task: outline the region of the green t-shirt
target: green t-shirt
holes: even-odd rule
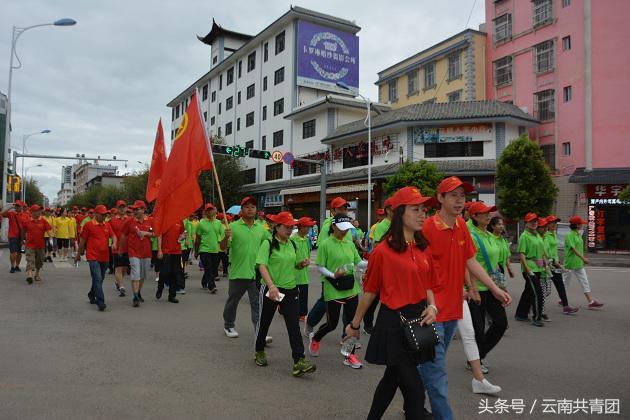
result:
[[[288,289],[292,289],[296,287],[297,270],[295,267],[297,260],[296,255],[296,251],[293,245],[289,240],[284,243],[279,242],[279,249],[273,249],[270,256],[270,247],[271,241],[265,239],[260,246],[256,259],[256,265],[266,265],[274,285],[280,288]],[[264,279],[261,279],[261,284],[265,284]]]
[[[364,233],[361,228],[356,228],[355,230],[356,240],[360,241],[363,240],[364,234]]]
[[[477,250],[476,255],[476,259],[488,274],[496,270],[499,264],[502,253],[501,247],[495,239],[496,237],[490,232],[479,229],[478,227],[471,223],[469,230],[474,243]],[[486,261],[483,255],[479,241],[483,242],[491,267],[487,266]],[[477,286],[480,291],[486,291],[489,289],[484,284],[477,280]]]
[[[499,259],[499,264],[505,269],[506,262],[511,255],[510,247],[508,241],[503,237],[497,237],[496,235],[492,234],[493,239],[496,243],[500,250],[501,251]]]
[[[380,222],[376,225],[374,232],[374,243],[376,243],[380,242],[388,231],[391,225],[391,222],[387,217]]]
[[[525,255],[527,265],[532,272],[543,272],[544,268],[537,265],[535,260],[542,260],[544,257],[544,243],[542,237],[537,232],[533,234],[526,230],[519,238],[518,245],[518,252]],[[526,270],[522,267],[523,271]]]
[[[199,223],[196,229],[196,234],[201,237],[199,249],[199,252],[212,253],[219,253],[219,242],[223,240],[224,236],[224,228],[222,224],[219,220],[215,219],[209,220],[211,219],[204,218]]]
[[[310,259],[310,247],[309,240],[308,236],[302,237],[297,234],[295,234],[290,237],[296,247],[296,260],[298,263],[306,259]],[[308,266],[301,269],[297,269],[297,277],[296,284],[301,285],[309,284],[309,270]]]
[[[325,268],[334,273],[341,267],[346,264],[352,264],[353,266],[347,274],[354,274],[355,270],[354,265],[359,263],[361,259],[354,244],[345,240],[339,240],[332,235],[320,245],[317,256],[316,264]],[[354,296],[359,294],[360,288],[356,280],[352,289],[348,290],[339,291],[322,276],[324,291],[324,300],[329,301]]]
[[[183,223],[184,229],[186,233],[186,238],[182,241],[181,242],[182,250],[191,249],[194,245],[193,236],[192,229],[193,231],[193,226],[190,220],[184,218]]]
[[[556,234],[549,231],[544,234],[543,240],[545,245],[545,252],[548,259],[553,259],[557,263],[559,263],[558,244],[558,240]]]
[[[152,236],[151,238],[150,236],[151,246],[152,251],[158,251],[158,242],[156,237],[154,236]]]
[[[238,221],[232,222],[229,226],[232,232],[229,244],[229,259],[230,263],[229,280],[238,279],[255,279],[256,270],[255,272],[256,259],[262,242],[266,237],[266,232],[260,223],[256,222],[249,226],[245,223],[244,219],[239,219]],[[199,227],[196,232],[199,233]]]
[[[334,217],[331,216],[326,219],[322,225],[322,227],[319,232],[317,240],[317,244],[318,248],[329,236],[329,233]],[[347,233],[343,240],[348,242],[353,243],[353,237],[349,229]]]
[[[583,238],[577,230],[571,230],[566,236],[564,242],[564,268],[574,270],[583,268],[584,264],[583,260],[578,257],[573,250],[574,249],[581,253],[583,256],[584,252],[584,245]]]

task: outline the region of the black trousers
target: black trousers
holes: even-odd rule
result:
[[[299,291],[299,315],[302,316],[306,316],[308,313],[308,293],[309,287],[308,283],[303,285],[297,285],[297,287]]]
[[[297,288],[291,289],[287,289],[279,288],[279,291],[285,295],[281,302],[274,301],[265,296],[269,288],[265,284],[260,290],[260,296],[259,317],[255,332],[255,351],[264,351],[266,344],[266,337],[270,326],[278,306],[281,307],[291,347],[294,363],[304,356],[304,346],[299,325],[299,292]]]
[[[540,281],[540,273],[532,273],[532,276],[528,276],[527,273],[523,272],[523,276],[525,280],[525,285],[516,310],[516,316],[524,318],[528,317],[530,309],[532,310],[534,320],[540,320],[543,312],[543,306],[544,304],[542,287]]]
[[[472,301],[468,303],[475,332],[475,337],[481,359],[485,358],[488,353],[496,346],[503,336],[507,327],[507,318],[505,310],[501,303],[488,291],[480,291],[481,303],[478,305]],[[490,317],[491,323],[486,331],[486,316]]]
[[[406,365],[387,366],[381,380],[375,390],[371,407],[367,419],[372,420],[381,419],[391,402],[398,388],[400,388],[404,401],[405,418],[414,420],[419,419],[424,419],[424,410],[425,392],[422,380],[415,365],[411,364]]]
[[[375,312],[380,301],[378,295],[374,300],[373,302],[368,309],[365,315],[363,320],[364,322],[364,326],[370,328],[374,326],[374,318]]]
[[[552,281],[557,291],[563,306],[567,306],[569,305],[564,282],[562,274],[554,272],[552,274]]]
[[[202,265],[204,269],[203,276],[201,281],[202,287],[206,287],[211,290],[216,287],[215,280],[218,275],[219,253],[211,253],[203,252],[199,254]]]
[[[218,253],[220,262],[222,266],[222,271],[225,276],[229,275],[228,274],[229,259],[227,253],[225,252],[220,252]],[[218,270],[219,262],[217,265],[217,276],[218,274]]]
[[[183,278],[183,271],[181,254],[164,254],[161,263],[161,269],[158,284],[158,290],[159,292],[163,291],[165,282],[169,284],[169,293],[168,295],[169,299],[176,297],[176,292],[182,276]]]
[[[320,341],[327,334],[336,329],[339,321],[342,305],[344,308],[344,325],[353,319],[358,305],[358,295],[341,300],[333,300],[326,302],[326,323],[322,324],[314,335],[313,339],[316,341]]]

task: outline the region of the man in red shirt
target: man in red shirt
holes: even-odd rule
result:
[[[489,288],[489,290],[505,307],[511,303],[510,295],[498,287],[475,258],[476,250],[464,219],[460,216],[465,207],[466,195],[474,190],[473,186],[453,176],[445,179],[437,186],[437,197],[441,206],[439,212],[425,221],[422,230],[423,235],[428,241],[440,287],[434,291],[436,305],[438,309],[437,321],[434,325],[440,337],[434,361],[420,364],[418,368],[429,396],[434,419],[453,419],[448,400],[448,382],[445,363],[446,352],[457,326],[457,320],[463,317],[463,293],[466,270]]]
[[[0,218],[7,218],[9,225],[8,230],[8,234],[11,268],[9,273],[19,272],[21,271],[19,267],[21,260],[21,219],[23,215],[23,207],[27,206],[20,200],[16,200],[14,205],[5,210],[0,213]]]
[[[177,286],[183,276],[182,257],[182,248],[180,242],[186,238],[184,227],[182,222],[177,222],[157,238],[158,244],[157,258],[162,260],[162,264],[156,294],[157,299],[161,298],[165,281],[169,286],[169,290],[168,301],[172,303],[180,303],[176,296]]]
[[[27,266],[26,270],[27,274],[27,282],[32,285],[34,276],[35,281],[42,281],[39,273],[43,265],[44,260],[45,240],[44,236],[47,231],[51,233],[52,227],[41,215],[43,208],[36,204],[30,207],[31,218],[22,222],[22,232],[26,239],[25,245]]]
[[[118,247],[112,246],[114,269],[116,285],[120,297],[123,297],[127,294],[124,286],[124,277],[129,267],[129,260],[127,243],[124,244],[125,248],[120,248],[123,244],[120,240],[123,227],[129,218],[125,214],[127,206],[125,200],[119,200],[116,202],[117,214],[112,213],[112,218],[108,221],[115,235],[118,239]]]
[[[84,225],[80,237],[79,249],[75,258],[75,262],[79,263],[83,251],[87,249],[86,258],[89,264],[92,283],[88,296],[91,304],[96,304],[100,312],[104,311],[106,307],[102,285],[109,259],[109,239],[112,238],[114,247],[116,244],[116,238],[109,224],[105,222],[105,217],[107,213],[107,208],[103,205],[97,205],[94,210],[94,217]]]
[[[152,226],[150,222],[145,215],[146,205],[144,201],[140,200],[136,200],[133,206],[129,206],[135,211],[134,217],[129,219],[123,226],[120,240],[121,244],[118,251],[121,257],[121,252],[127,245],[129,258],[133,296],[133,306],[138,308],[140,303],[144,301],[141,294],[141,290],[145,280],[151,268],[151,259],[152,255],[150,238],[154,236]]]

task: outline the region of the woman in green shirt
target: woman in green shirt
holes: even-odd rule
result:
[[[304,348],[299,326],[299,292],[297,286],[297,270],[303,269],[308,265],[308,261],[299,259],[296,253],[296,247],[290,238],[293,227],[296,223],[290,212],[282,212],[277,215],[268,216],[273,222],[272,239],[263,241],[257,254],[256,262],[262,277],[261,281],[260,298],[262,302],[259,319],[255,331],[255,363],[259,366],[268,366],[265,351],[267,333],[278,305],[281,307],[289,337],[294,362],[292,372],[293,376],[299,377],[315,371],[316,367],[305,359]]]
[[[360,287],[354,276],[356,266],[364,267],[368,264],[361,260],[354,243],[344,240],[348,230],[353,228],[350,217],[339,214],[334,217],[331,226],[329,236],[324,242],[320,243],[317,258],[318,271],[322,274],[324,299],[326,306],[326,321],[311,338],[309,349],[311,355],[317,356],[319,352],[320,342],[325,335],[336,329],[339,321],[342,306],[344,305],[345,319],[353,319],[358,303],[358,296],[360,292]],[[345,365],[356,369],[361,368],[362,364],[352,349],[344,361]]]
[[[298,261],[304,261],[302,268],[298,269],[296,282],[299,290],[299,317],[300,321],[305,321],[308,310],[308,299],[309,277],[308,265],[310,264],[311,244],[308,235],[311,228],[316,222],[308,217],[302,217],[297,222],[297,232],[290,237],[294,244]]]
[[[543,237],[548,265],[551,270],[551,279],[557,291],[560,298],[560,303],[563,307],[563,313],[567,315],[573,314],[578,311],[578,308],[569,305],[562,273],[562,266],[560,262],[558,250],[557,227],[557,222],[562,220],[553,215],[546,217],[547,229]]]
[[[504,274],[507,272],[510,278],[514,278],[514,274],[510,266],[510,260],[511,254],[510,245],[504,235],[505,233],[505,226],[502,217],[498,216],[493,216],[490,221],[487,228],[489,232],[493,233],[494,238],[501,250],[501,255],[499,261],[499,268]]]

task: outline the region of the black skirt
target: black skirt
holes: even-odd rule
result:
[[[422,312],[426,307],[426,300],[418,303],[405,306],[398,311],[394,311],[383,304],[381,304],[375,325],[369,341],[365,356],[365,360],[372,364],[392,366],[401,365],[417,365],[420,361],[419,354],[407,351],[404,346],[404,337],[398,312],[400,311],[406,318],[412,318],[419,317]]]

